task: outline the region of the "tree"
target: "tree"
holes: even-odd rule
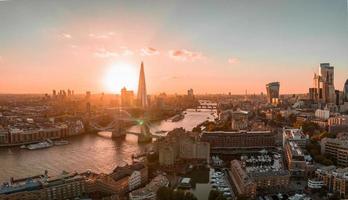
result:
[[[209,194],[208,200],[226,200],[226,198],[222,195],[224,194],[220,192],[215,190],[211,190]]]
[[[184,200],[197,200],[197,198],[190,192],[186,192],[185,195]]]
[[[182,190],[180,190],[174,191],[173,189],[166,187],[163,187],[159,188],[156,194],[157,196],[156,200],[197,200],[197,198],[190,192],[186,192]]]
[[[297,119],[295,114],[290,114],[288,117],[290,123],[293,124],[295,123]]]
[[[208,200],[216,200],[216,199],[220,194],[221,193],[215,190],[211,190],[209,194]]]
[[[318,132],[320,129],[319,125],[313,122],[307,121],[306,121],[302,123],[302,126],[303,132],[311,136],[316,132]]]
[[[157,191],[156,195],[158,200],[171,200],[173,195],[173,190],[167,187],[160,187]]]

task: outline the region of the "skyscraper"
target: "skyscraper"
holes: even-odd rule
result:
[[[148,105],[147,95],[146,90],[145,76],[144,69],[144,65],[142,61],[141,66],[139,78],[138,90],[137,97],[139,104],[142,108],[146,108]]]
[[[334,84],[334,67],[329,65],[331,64],[329,63],[321,63],[319,69],[319,74],[314,74],[313,83],[313,88],[310,88],[309,93],[310,98],[318,102],[327,103],[334,103],[336,99]]]
[[[348,79],[347,79],[344,85],[343,91],[344,95],[344,101],[347,102],[348,102]]]
[[[321,78],[322,85],[323,99],[325,103],[334,103],[335,101],[335,97],[334,78],[334,68],[332,65],[331,67],[329,63],[321,63],[320,65],[320,69],[319,74]]]
[[[194,92],[192,88],[188,90],[187,93],[189,99],[194,99]]]
[[[271,82],[266,85],[267,95],[268,103],[272,103],[277,104],[279,99],[279,93],[280,83],[278,82]]]
[[[121,89],[121,105],[125,107],[128,106],[133,106],[134,96],[134,92],[130,90],[127,90],[125,87]]]

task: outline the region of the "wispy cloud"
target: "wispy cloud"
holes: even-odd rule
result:
[[[145,47],[147,48],[142,48],[140,51],[140,55],[143,56],[152,56],[160,54],[160,53],[157,49],[150,47]]]
[[[228,59],[228,63],[233,65],[234,64],[239,64],[240,62],[240,60],[238,58],[232,57]]]
[[[97,49],[94,53],[95,56],[99,58],[110,58],[119,56],[120,55],[116,52],[107,50],[104,48],[99,48],[101,49]]]
[[[62,35],[61,35],[63,38],[70,39],[72,38],[72,35],[67,33],[62,33]]]
[[[126,47],[121,47],[121,50],[120,55],[125,56],[130,56],[134,54],[134,52]]]
[[[88,36],[94,39],[108,39],[115,35],[115,33],[113,32],[108,32],[106,33],[97,33],[99,34],[94,33],[90,33]]]
[[[169,56],[174,59],[182,61],[193,61],[201,59],[205,58],[204,57],[201,52],[197,52],[191,51],[184,49],[180,49],[182,50],[170,50],[169,52]]]

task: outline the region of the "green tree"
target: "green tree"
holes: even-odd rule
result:
[[[208,200],[226,200],[226,198],[222,195],[224,194],[220,192],[215,190],[211,190],[209,194]]]
[[[306,121],[302,123],[302,126],[303,132],[311,136],[315,134],[316,132],[320,131],[320,129],[319,125],[313,122],[307,121]]]
[[[198,199],[194,196],[195,195],[190,192],[187,192],[186,191],[184,200],[196,200]]]
[[[158,200],[171,200],[173,195],[173,190],[167,187],[162,187],[158,189],[156,195]]]
[[[208,200],[216,200],[216,199],[220,194],[221,193],[215,190],[211,190],[209,194]]]
[[[295,123],[297,119],[295,114],[290,114],[288,117],[290,123],[293,124]]]
[[[185,200],[185,192],[181,190],[176,190],[178,191],[174,191],[173,194],[172,199],[175,200]]]

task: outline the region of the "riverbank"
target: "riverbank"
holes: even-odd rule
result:
[[[31,176],[34,174],[39,174],[46,170],[51,174],[60,174],[62,170],[82,172],[89,170],[98,173],[109,173],[117,166],[121,166],[132,162],[132,155],[141,152],[145,152],[151,144],[138,144],[138,137],[134,135],[128,134],[123,138],[113,138],[96,134],[84,134],[68,137],[69,145],[57,146],[50,148],[32,151],[15,147],[11,148],[0,148],[0,182],[8,181],[10,177],[18,178]],[[206,120],[210,113],[204,111],[200,112],[188,111],[184,111],[187,112],[184,119],[178,122],[171,122],[171,120],[163,120],[150,125],[151,132],[162,130],[168,131],[182,127],[187,130],[190,130],[198,124]]]

